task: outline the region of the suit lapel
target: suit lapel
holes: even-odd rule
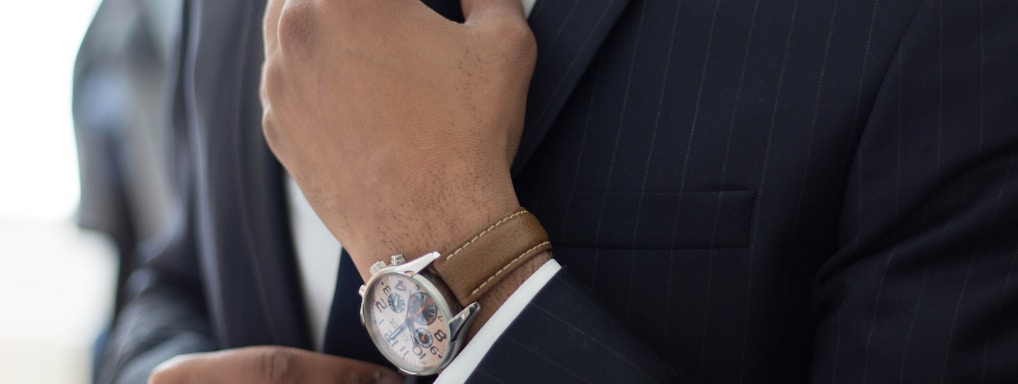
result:
[[[555,120],[602,43],[630,0],[539,0],[529,18],[530,24],[538,44],[539,54],[528,96],[525,129],[512,170],[513,177],[517,176],[535,151]]]

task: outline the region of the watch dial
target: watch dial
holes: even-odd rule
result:
[[[447,314],[442,312],[435,299],[408,276],[398,273],[389,273],[380,276],[365,296],[365,300],[370,300],[365,322],[373,331],[373,335],[383,354],[399,366],[409,371],[416,372],[427,371],[441,365],[449,347],[450,341],[448,335]]]

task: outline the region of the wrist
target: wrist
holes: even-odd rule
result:
[[[477,178],[466,178],[458,184],[434,182],[418,191],[401,190],[402,197],[387,197],[382,199],[390,201],[402,201],[397,205],[379,205],[387,208],[371,210],[371,214],[354,224],[360,229],[342,243],[350,253],[364,280],[370,277],[369,270],[371,264],[380,260],[384,261],[394,254],[403,254],[410,260],[431,251],[448,252],[464,242],[482,228],[512,212],[520,206],[507,171],[504,180],[481,180]]]
[[[522,208],[518,208],[477,231],[450,252],[431,252],[411,261],[393,256],[391,266],[378,261],[371,269],[373,276],[360,291],[362,298],[361,317],[374,341],[390,360],[408,372],[424,375],[435,372],[451,362],[461,347],[508,301],[514,300],[520,287],[529,286],[535,272],[550,259],[550,243],[546,233],[534,215]],[[426,328],[405,326],[410,323],[427,324]],[[415,348],[413,354],[408,353],[411,344]]]

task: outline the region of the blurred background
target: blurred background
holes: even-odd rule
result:
[[[0,156],[0,383],[87,383],[91,381],[91,347],[111,317],[117,265],[114,242],[96,232],[79,230],[75,224],[80,196],[78,158],[76,149],[71,106],[75,57],[85,32],[101,1],[95,0],[54,0],[50,1],[6,1],[0,27]]]

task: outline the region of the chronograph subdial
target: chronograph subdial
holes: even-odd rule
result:
[[[408,301],[408,317],[420,325],[429,325],[433,323],[437,317],[438,313],[438,309],[434,299],[426,293],[420,292],[416,292],[411,295]]]
[[[405,302],[403,297],[399,294],[394,292],[388,295],[387,301],[388,305],[394,313],[402,313],[405,309]]]
[[[419,347],[424,348],[428,348],[432,346],[433,342],[433,338],[430,332],[425,328],[416,328],[414,332],[415,342]]]

